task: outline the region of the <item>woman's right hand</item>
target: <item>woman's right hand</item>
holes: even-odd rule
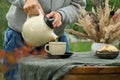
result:
[[[39,0],[26,0],[25,4],[23,8],[25,13],[28,14],[30,15],[28,16],[32,16],[40,14],[39,13],[39,9],[44,16],[44,12],[42,8],[42,7],[38,1]]]

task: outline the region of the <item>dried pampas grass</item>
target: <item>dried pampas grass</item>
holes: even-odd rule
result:
[[[78,18],[78,23],[75,23],[80,27],[81,27],[85,30],[87,34],[80,32],[75,33],[77,32],[73,30],[68,30],[69,33],[75,34],[75,35],[91,39],[95,41],[96,42],[111,43],[117,40],[120,40],[120,9],[119,9],[115,12],[113,11],[114,7],[115,6],[111,7],[109,4],[109,0],[106,0],[103,6],[102,3],[99,3],[99,6],[96,6],[96,8],[93,7],[91,11],[91,12],[86,11],[85,9],[80,6],[80,9],[81,13]],[[78,34],[80,35],[76,35]]]

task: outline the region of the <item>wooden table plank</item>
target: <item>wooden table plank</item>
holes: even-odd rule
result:
[[[76,74],[77,73],[78,74],[83,73],[81,74],[86,73],[84,74],[89,73],[120,73],[120,66],[79,66],[81,67],[77,67],[70,71],[70,74]]]
[[[120,66],[79,66],[81,67],[77,67],[70,71],[69,74],[65,75],[63,79],[61,80],[120,80]]]

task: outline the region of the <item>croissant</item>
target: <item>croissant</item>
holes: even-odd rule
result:
[[[109,52],[117,52],[118,50],[115,46],[108,44],[106,44],[97,51],[102,52],[106,52],[104,51]]]

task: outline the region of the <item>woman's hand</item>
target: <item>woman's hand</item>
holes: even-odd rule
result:
[[[46,15],[48,18],[52,18],[50,17],[54,18],[54,20],[52,24],[54,27],[60,27],[62,24],[62,17],[60,13],[58,12],[53,11]]]
[[[38,15],[39,13],[39,9],[44,16],[44,12],[39,2],[37,1],[39,0],[26,0],[24,7],[25,8],[23,8],[25,13],[29,14],[29,16],[30,16]]]

